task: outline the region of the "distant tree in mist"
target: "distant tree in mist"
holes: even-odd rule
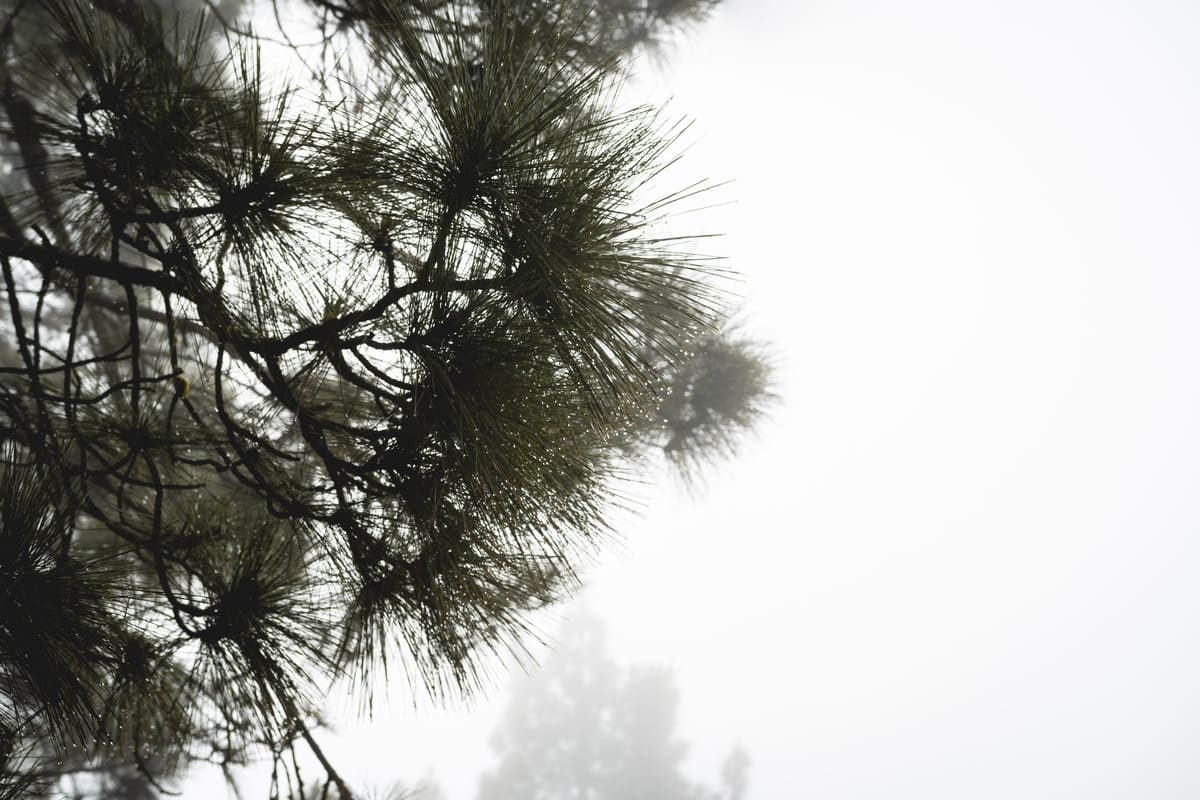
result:
[[[482,778],[477,800],[746,800],[749,757],[740,746],[733,750],[723,766],[720,785],[714,788],[694,782],[681,771],[688,745],[675,732],[679,698],[672,671],[659,667],[618,665],[606,652],[603,626],[596,618],[578,617],[556,650],[537,672],[520,682],[490,742],[499,760]]]

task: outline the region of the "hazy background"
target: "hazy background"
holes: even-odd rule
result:
[[[691,495],[667,481],[650,491],[643,516],[621,524],[628,540],[595,569],[585,603],[607,621],[613,650],[622,661],[672,665],[682,694],[680,735],[693,743],[688,771],[708,781],[731,746],[742,741],[753,757],[750,797],[906,800],[977,798],[1194,798],[1200,795],[1200,538],[1200,242],[1196,223],[1200,209],[1200,5],[1188,1],[725,0],[716,17],[655,64],[645,64],[628,100],[672,98],[671,111],[696,119],[680,178],[734,179],[712,198],[730,203],[681,223],[727,234],[711,245],[744,274],[748,329],[776,344],[782,401],[760,435]],[[450,800],[472,800],[489,753],[486,739],[506,699],[499,675],[492,701],[447,711],[409,710],[400,691],[393,714],[365,731],[325,737],[345,772],[389,779],[434,774]]]

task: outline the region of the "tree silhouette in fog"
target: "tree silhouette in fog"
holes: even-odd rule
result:
[[[744,749],[736,747],[724,764],[719,789],[694,782],[681,771],[688,747],[675,730],[680,696],[670,669],[651,666],[619,666],[606,651],[603,625],[595,617],[579,614],[540,669],[517,684],[509,705],[491,740],[498,764],[482,777],[477,800],[745,800],[749,761]]]

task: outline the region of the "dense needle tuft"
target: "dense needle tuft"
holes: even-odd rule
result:
[[[650,108],[620,109],[615,101],[624,55],[705,14],[712,0],[615,5],[535,0],[307,0],[319,47],[309,47],[287,19],[270,38],[252,30],[256,0],[193,5],[165,0],[48,0],[12,4],[0,13],[0,129],[6,142],[0,173],[0,268],[7,309],[0,317],[0,797],[37,790],[154,797],[200,759],[229,770],[263,756],[274,763],[274,796],[304,794],[297,748],[317,756],[329,795],[351,792],[320,746],[322,702],[330,691],[355,681],[367,703],[388,673],[435,697],[479,690],[499,656],[520,655],[536,609],[562,600],[579,585],[578,570],[608,539],[626,479],[656,451],[689,470],[702,456],[727,451],[769,398],[767,368],[753,346],[721,334],[730,304],[725,273],[670,231],[672,208],[699,189],[662,189],[683,130]],[[281,46],[294,57],[283,78],[264,67]]]

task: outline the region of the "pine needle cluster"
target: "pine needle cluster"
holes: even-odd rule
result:
[[[262,40],[221,2],[207,15],[172,14],[145,0],[17,2],[3,13],[0,124],[12,173],[0,182],[0,260],[7,303],[0,338],[0,785],[34,793],[101,771],[82,791],[137,784],[149,795],[197,760],[232,767],[265,754],[276,760],[277,793],[303,793],[286,768],[298,747],[312,750],[328,774],[323,790],[351,793],[314,738],[323,693],[345,676],[369,681],[390,661],[431,694],[474,689],[486,654],[519,646],[530,612],[572,590],[578,563],[604,539],[619,481],[639,456],[660,447],[682,463],[730,445],[769,395],[761,358],[719,336],[727,303],[716,268],[659,231],[674,196],[651,193],[679,135],[651,109],[618,110],[612,99],[620,50],[652,40],[657,18],[605,17],[594,7],[524,1],[309,0],[321,53],[308,58],[314,77],[279,82],[265,72]],[[665,24],[712,4],[675,2],[654,12]]]

